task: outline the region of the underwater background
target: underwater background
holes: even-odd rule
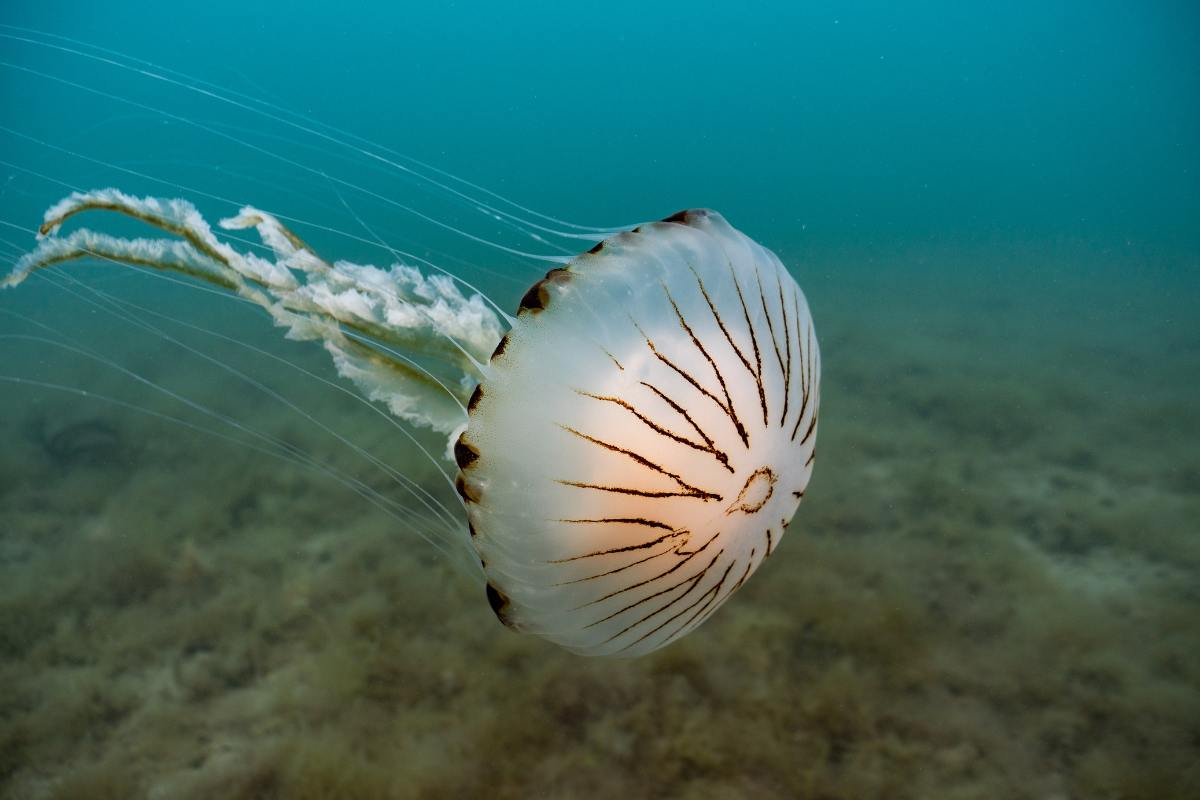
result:
[[[510,310],[546,267],[452,232],[448,226],[525,251],[542,244],[409,172],[385,167],[364,139],[425,163],[417,171],[458,187],[440,169],[561,220],[616,227],[708,205],[779,255],[808,295],[823,353],[823,413],[815,478],[779,551],[705,627],[641,660],[586,660],[499,626],[479,589],[409,528],[336,482],[248,447],[246,429],[267,432],[388,493],[396,489],[329,431],[373,450],[450,503],[455,497],[376,413],[283,362],[338,381],[318,346],[286,341],[257,309],[111,264],[76,263],[0,294],[0,796],[15,798],[909,798],[1164,799],[1200,796],[1200,11],[1194,2],[1007,3],[485,3],[5,2],[0,9],[0,259],[6,269],[31,247],[43,211],[72,190],[114,186],[132,194],[189,198],[213,221],[248,203],[302,220],[293,226],[323,254],[384,266],[394,259],[374,235],[466,277]],[[89,227],[136,235],[131,221],[90,219]],[[220,426],[199,405],[243,427]]]

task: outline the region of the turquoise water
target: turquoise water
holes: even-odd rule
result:
[[[16,797],[698,797],[1184,798],[1200,795],[1198,638],[1200,361],[1200,16],[1191,3],[1014,3],[993,11],[967,4],[763,4],[750,11],[693,4],[283,5],[59,2],[0,8],[0,255],[7,266],[32,247],[43,211],[75,188],[190,198],[212,223],[247,203],[284,215],[322,255],[384,265],[394,258],[377,240],[465,277],[510,311],[548,265],[497,248],[572,253],[572,241],[540,242],[422,177],[499,204],[490,191],[563,222],[618,227],[706,205],[779,254],[809,297],[824,356],[820,457],[812,485],[778,553],[711,622],[679,643],[636,662],[585,661],[497,626],[479,588],[410,529],[333,480],[255,450],[255,430],[280,439],[387,495],[396,489],[330,432],[380,455],[450,504],[455,496],[379,414],[284,362],[339,381],[317,345],[285,341],[256,308],[110,264],[78,262],[0,294],[0,722],[0,795]],[[95,216],[84,224],[117,235],[146,235],[135,222]]]

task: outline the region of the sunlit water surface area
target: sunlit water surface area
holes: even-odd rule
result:
[[[462,505],[443,473],[446,436],[396,422],[356,396],[317,343],[288,341],[260,309],[193,281],[90,259],[41,272],[0,299],[0,795],[15,798],[905,798],[1155,799],[1200,797],[1200,406],[1200,17],[1190,3],[923,4],[763,4],[754,10],[687,4],[372,6],[54,2],[0,9],[0,273],[33,248],[44,211],[72,191],[115,187],[134,196],[186,197],[213,223],[247,204],[278,214],[322,256],[372,264],[438,265],[511,312],[553,263],[521,255],[570,256],[595,242],[550,234],[630,226],[690,207],[712,207],[779,256],[807,295],[822,350],[821,423],[815,474],[785,539],[752,579],[698,631],[640,659],[587,659],[500,626],[470,569]],[[147,236],[137,221],[97,212],[85,224],[117,236]],[[254,235],[233,231],[229,243],[253,251]],[[458,525],[435,524],[443,507]]]

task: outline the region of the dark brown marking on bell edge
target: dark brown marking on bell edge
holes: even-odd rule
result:
[[[605,247],[606,241],[602,240],[598,242],[586,252],[589,254],[597,254]]]
[[[465,503],[478,503],[479,499],[472,489],[467,483],[464,477],[461,474],[457,476],[455,483],[455,489]]]
[[[491,582],[488,582],[486,589],[486,595],[490,606],[500,622],[510,628],[515,628],[509,617],[508,613],[510,604],[509,598],[495,587]]]
[[[518,310],[518,315],[525,311],[530,311],[536,313],[544,310],[545,306],[549,301],[549,294],[545,286],[545,281],[543,280],[533,285],[525,294],[521,299]]]
[[[502,355],[505,351],[507,347],[510,333],[506,333],[500,340],[491,355],[490,360],[493,361]]]
[[[476,529],[472,521],[468,519],[468,528],[471,538],[475,538],[478,534]]]
[[[688,225],[688,218],[690,210],[686,209],[675,213],[661,220],[664,222]]]
[[[468,402],[467,408],[469,412],[474,412],[483,396],[482,384],[478,384],[474,390]]]
[[[544,310],[550,301],[549,284],[561,285],[570,279],[571,275],[568,269],[564,267],[558,267],[547,272],[544,278],[533,285],[522,298],[518,310],[518,314],[526,310],[536,313]]]
[[[769,557],[773,551],[773,538],[771,529],[767,528],[765,532],[767,545],[766,550],[765,557]]]
[[[460,470],[467,470],[479,457],[479,452],[464,441],[465,431],[456,441],[454,447],[454,454],[456,462]]]

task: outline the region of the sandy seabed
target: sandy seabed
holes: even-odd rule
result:
[[[480,591],[414,536],[340,486],[261,455],[100,403],[5,385],[0,402],[0,793],[9,798],[313,798],[697,798],[1157,800],[1200,797],[1200,410],[1200,319],[1182,269],[1137,270],[1126,255],[1046,248],[1010,253],[980,272],[960,253],[901,254],[846,272],[819,263],[798,271],[819,325],[825,370],[815,479],[785,541],[764,568],[701,630],[665,650],[635,661],[585,660],[497,625]],[[261,399],[192,384],[193,394],[231,404],[229,413],[343,463],[349,456]],[[188,389],[187,360],[133,364]],[[86,388],[103,388],[108,379],[87,373],[73,379]]]

